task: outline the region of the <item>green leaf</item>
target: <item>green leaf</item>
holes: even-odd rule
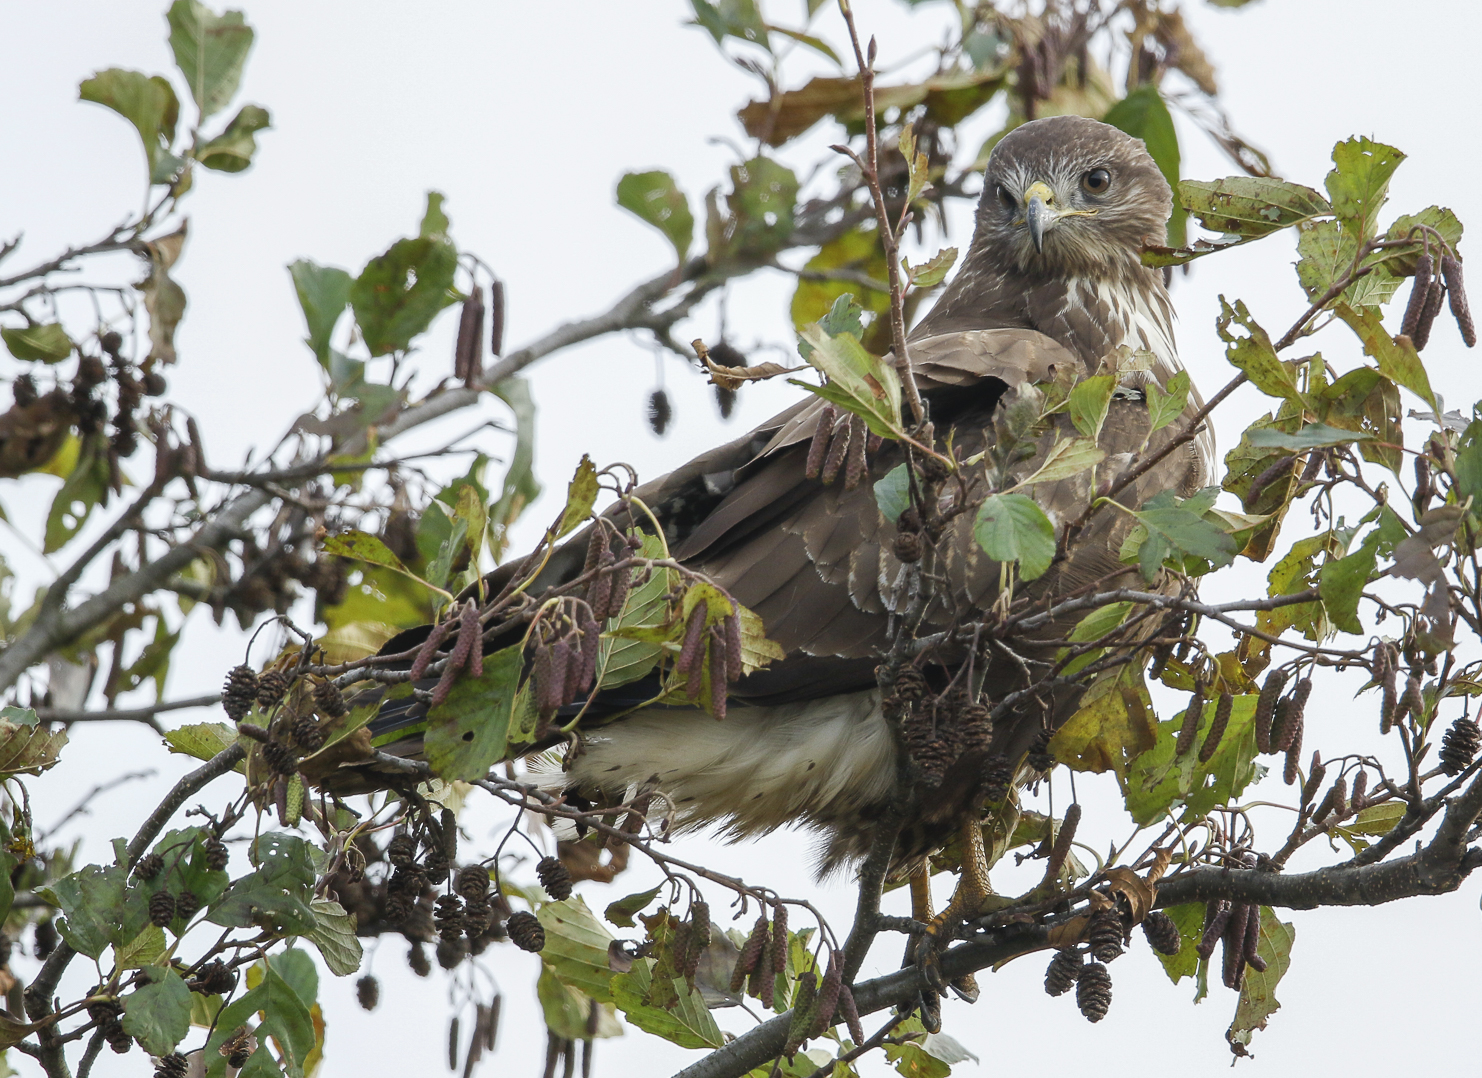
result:
[[[1048,750],[1073,770],[1100,773],[1110,770],[1123,777],[1131,762],[1153,747],[1156,742],[1156,724],[1140,667],[1130,665],[1100,673],[1081,699],[1077,711],[1056,731]]]
[[[91,435],[84,439],[78,461],[54,498],[48,514],[43,547],[44,554],[54,553],[66,545],[84,525],[94,507],[105,499],[109,491],[110,471],[108,464],[105,439],[100,435]]]
[[[490,507],[489,516],[491,554],[497,560],[501,559],[508,543],[508,532],[528,504],[540,494],[541,487],[534,474],[533,467],[535,435],[535,408],[527,380],[519,378],[508,378],[500,381],[492,391],[508,405],[514,415],[516,436],[515,446],[503,479],[499,499]]]
[[[941,250],[926,262],[912,267],[907,260],[902,257],[902,265],[911,285],[920,288],[932,287],[942,282],[955,264],[959,251],[953,246]]]
[[[1152,728],[1152,746],[1127,770],[1124,794],[1127,810],[1142,827],[1165,816],[1173,805],[1183,804],[1182,820],[1187,823],[1201,819],[1219,805],[1232,803],[1264,770],[1256,763],[1257,748],[1254,731],[1255,693],[1233,696],[1230,720],[1210,760],[1200,763],[1197,755],[1214,717],[1217,700],[1206,700],[1193,750],[1180,757],[1176,753],[1178,731],[1182,724],[1182,712]]]
[[[1453,211],[1446,207],[1431,206],[1416,214],[1400,215],[1385,234],[1385,239],[1411,239],[1410,231],[1418,225],[1425,225],[1435,229],[1454,249],[1460,242],[1465,229]],[[1413,251],[1401,253],[1391,252],[1385,262],[1391,273],[1400,276],[1410,276],[1415,273],[1419,258],[1424,251],[1418,243]]]
[[[979,508],[974,525],[974,537],[988,556],[998,562],[1019,562],[1020,576],[1026,581],[1038,578],[1050,567],[1055,551],[1055,537],[1053,525],[1040,507],[1027,495],[1016,493],[989,495]]]
[[[790,313],[796,330],[800,333],[815,321],[823,321],[830,337],[842,332],[850,332],[862,339],[864,332],[860,315],[865,308],[878,314],[889,310],[889,291],[874,289],[852,280],[800,278],[791,300]],[[820,247],[819,252],[805,263],[805,269],[822,274],[851,273],[885,285],[888,268],[875,228],[862,225],[843,233]],[[847,318],[851,306],[845,298],[860,300],[853,307],[853,319]]]
[[[169,42],[177,65],[184,76],[203,120],[224,108],[237,91],[247,56],[253,43],[254,31],[245,23],[241,11],[227,11],[219,16],[196,0],[175,0],[166,15],[170,29]]]
[[[517,643],[483,658],[483,675],[477,678],[462,676],[453,686],[446,700],[428,712],[424,751],[431,768],[443,779],[469,781],[485,778],[491,767],[504,758],[514,700],[522,667],[523,644]]]
[[[722,250],[710,252],[712,260],[735,258],[768,258],[788,243],[793,231],[793,216],[799,184],[793,172],[773,159],[758,157],[731,168],[733,191],[727,198],[730,215]]]
[[[141,971],[141,985],[122,999],[125,1013],[122,1022],[124,1030],[136,1039],[144,1050],[157,1057],[168,1054],[189,1034],[191,1006],[190,992],[181,978],[172,968],[149,967]]]
[[[1157,85],[1153,83],[1146,83],[1132,90],[1127,96],[1112,106],[1102,118],[1104,122],[1144,141],[1148,152],[1173,190],[1179,189],[1180,150],[1174,123]],[[1177,247],[1185,243],[1186,211],[1176,203],[1168,228],[1169,245]]]
[[[1078,431],[1094,441],[1098,438],[1108,413],[1111,400],[1116,387],[1116,377],[1112,375],[1098,375],[1083,379],[1072,388],[1069,397],[1070,416]]]
[[[423,217],[419,225],[419,238],[446,240],[452,224],[442,207],[446,200],[444,194],[430,189],[427,193],[427,202]]]
[[[267,963],[285,982],[304,1004],[312,1006],[317,1000],[318,984],[318,971],[309,953],[298,947],[290,947],[268,958]]]
[[[1325,184],[1335,212],[1349,232],[1362,242],[1375,234],[1378,212],[1386,200],[1390,178],[1406,155],[1394,148],[1362,137],[1356,137],[1335,145],[1332,156],[1336,167],[1326,177]]]
[[[133,940],[123,946],[114,948],[116,963],[119,969],[132,969],[155,965],[168,948],[163,928],[150,924]]]
[[[547,1029],[553,1035],[571,1040],[587,1040],[622,1036],[623,1030],[612,1003],[597,1004],[586,994],[561,982],[547,966],[543,966],[537,984],[537,996],[540,1002]],[[588,1024],[593,1006],[597,1008],[596,1030],[589,1030]]]
[[[288,268],[307,324],[308,334],[306,342],[324,368],[329,369],[331,337],[338,322],[348,304],[353,280],[347,272],[336,267],[321,266],[311,261],[302,259],[292,263]]]
[[[606,908],[604,915],[607,921],[620,927],[630,928],[635,927],[634,915],[647,907],[657,896],[663,885],[661,884],[649,890],[628,895],[609,904]]]
[[[1058,481],[1077,475],[1098,464],[1106,457],[1105,451],[1099,448],[1091,438],[1061,440],[1052,446],[1039,469],[1032,475],[1021,482],[1019,486]]]
[[[137,903],[125,903],[125,896],[128,874],[125,868],[116,864],[105,867],[89,865],[62,878],[39,892],[62,911],[56,923],[63,938],[78,952],[90,958],[97,959],[109,944],[123,946],[137,937],[148,920],[147,911]]]
[[[1482,503],[1482,421],[1474,419],[1463,432],[1456,453],[1455,471],[1457,483],[1457,494],[1459,499],[1471,498]]]
[[[1150,434],[1166,427],[1178,418],[1186,410],[1191,382],[1187,371],[1180,370],[1169,380],[1166,393],[1155,380],[1149,380],[1145,387],[1147,397],[1146,402],[1149,414]]]
[[[47,323],[18,328],[10,327],[0,328],[0,336],[13,356],[24,361],[40,361],[50,364],[66,359],[72,352],[74,345],[59,323]]]
[[[386,568],[426,587],[441,591],[440,586],[422,578],[406,567],[380,538],[354,529],[324,539],[321,549],[323,553],[353,559]],[[459,546],[463,542],[460,535]],[[429,566],[429,576],[433,572]]]
[[[325,898],[314,898],[310,904],[315,920],[315,927],[304,933],[304,937],[315,944],[330,971],[336,976],[346,976],[359,970],[363,956],[363,950],[356,934],[357,918],[345,910],[338,902]]]
[[[1237,300],[1233,308],[1221,297],[1221,310],[1216,326],[1219,336],[1228,343],[1226,354],[1230,363],[1245,373],[1253,385],[1270,396],[1288,399],[1300,407],[1305,405],[1291,369],[1277,357],[1269,337],[1250,315],[1243,301]],[[1238,336],[1229,330],[1232,323],[1247,330],[1247,336]]]
[[[914,202],[921,193],[929,184],[929,165],[927,155],[916,149],[914,125],[908,123],[901,126],[898,138],[898,149],[906,163],[908,176],[908,186],[905,200],[908,205]]]
[[[952,1072],[948,1062],[927,1048],[931,1035],[927,1033],[919,1018],[913,1015],[896,1026],[893,1039],[900,1042],[884,1046],[885,1059],[893,1065],[897,1073],[908,1078],[947,1078]]]
[[[147,76],[139,72],[110,68],[80,83],[79,99],[103,105],[119,113],[134,125],[142,140],[151,185],[167,182],[182,162],[170,152],[179,111],[179,102],[169,82],[161,76]]]
[[[313,1020],[308,1006],[271,966],[265,971],[261,982],[222,1010],[204,1051],[207,1078],[224,1078],[227,1060],[219,1054],[219,1047],[242,1026],[250,1025],[261,1016],[256,1032],[260,1041],[271,1036],[284,1056],[285,1069],[290,1078],[302,1078],[305,1060],[315,1047],[316,1039]],[[271,1067],[266,1044],[262,1044],[253,1055],[253,1060],[262,1055]],[[251,1060],[240,1074],[245,1076],[252,1065]],[[264,1074],[274,1074],[276,1070],[267,1070]]]
[[[1148,538],[1141,544],[1139,560],[1145,579],[1150,581],[1172,551],[1202,559],[1217,568],[1230,564],[1238,550],[1235,540],[1221,527],[1187,506],[1171,504],[1173,500],[1172,492],[1164,492],[1148,502],[1144,509],[1133,514],[1147,530]]]
[[[626,173],[618,182],[616,192],[617,203],[663,233],[675,249],[679,262],[684,263],[693,239],[694,219],[685,196],[669,173],[664,171],[652,171],[640,173]]]
[[[196,150],[193,155],[205,167],[229,173],[241,172],[250,166],[256,149],[255,132],[271,127],[271,118],[267,110],[255,105],[247,105],[242,107],[224,131]]]
[[[1208,229],[1215,232],[1252,237],[1259,237],[1317,216],[1330,214],[1334,210],[1319,193],[1303,186],[1265,177],[1232,177],[1214,181],[1182,181],[1177,184],[1177,200]]]
[[[580,990],[602,1003],[614,1000],[608,986],[613,976],[609,964],[609,947],[615,938],[591,912],[582,898],[578,896],[562,901],[545,903],[536,914],[546,934],[546,945],[540,953],[542,960],[562,982]]]
[[[1327,294],[1336,283],[1353,269],[1358,247],[1357,242],[1340,221],[1333,220],[1305,222],[1299,228],[1298,250],[1302,257],[1297,266],[1298,278],[1309,298],[1314,301]],[[1329,307],[1340,299],[1356,307],[1380,305],[1389,301],[1400,284],[1400,278],[1393,276],[1382,259],[1371,256],[1367,261],[1371,271],[1347,286],[1338,296],[1328,302]]]
[[[232,727],[224,723],[200,723],[183,726],[166,732],[163,736],[171,752],[187,755],[202,760],[209,760],[223,750],[236,742],[238,736]],[[236,770],[241,771],[245,770],[245,763],[239,763]]]
[[[906,464],[899,464],[873,485],[876,502],[882,514],[890,523],[895,524],[910,503],[909,490],[910,482]]]
[[[52,730],[38,725],[17,725],[7,721],[0,721],[0,779],[20,774],[38,775],[56,765],[61,749],[68,743],[67,729]]]
[[[1322,565],[1319,577],[1319,593],[1330,620],[1339,630],[1360,635],[1366,631],[1356,613],[1364,589],[1373,574],[1376,562],[1375,549],[1376,544],[1366,543],[1353,553]]]
[[[1067,638],[1070,642],[1083,643],[1097,640],[1121,626],[1133,606],[1130,602],[1114,602],[1098,608],[1081,618]]]
[[[1249,1045],[1253,1031],[1266,1028],[1270,1015],[1281,1007],[1275,996],[1275,990],[1289,966],[1291,949],[1295,939],[1294,924],[1281,922],[1271,907],[1262,906],[1259,910],[1260,926],[1257,954],[1267,963],[1263,973],[1252,967],[1247,967],[1234,1019],[1226,1035],[1231,1044]]]
[[[373,357],[405,350],[416,336],[425,331],[439,311],[460,300],[453,286],[457,262],[457,249],[445,239],[434,235],[399,240],[386,252],[370,261],[351,285],[350,300],[365,342]],[[429,192],[429,205],[437,193]]]
[[[224,927],[247,927],[266,924],[286,934],[303,934],[315,928],[315,917],[307,902],[312,898],[315,873],[307,842],[291,835],[269,832],[257,837],[250,848],[251,858],[257,869],[233,882],[221,899],[209,907],[207,920]]]
[[[803,331],[802,338],[811,348],[806,361],[827,375],[830,385],[821,388],[792,378],[790,382],[842,405],[862,418],[874,433],[887,437],[898,437],[901,432],[901,384],[893,366],[866,350],[853,334],[828,335],[821,325],[816,324]]]
[[[557,538],[563,537],[585,522],[591,513],[599,491],[597,469],[588,455],[584,454],[568,486],[568,497],[561,521],[557,530]]]
[[[698,989],[690,988],[682,978],[673,978],[673,988],[679,999],[669,1010],[648,1005],[643,1002],[650,994],[655,960],[644,958],[635,962],[630,972],[611,977],[611,996],[616,1005],[636,1027],[687,1048],[718,1048],[724,1044],[724,1036],[717,1026]]]
[[[609,621],[611,631],[603,636],[599,653],[600,688],[607,689],[630,683],[643,677],[654,667],[663,651],[663,641],[647,641],[615,635],[624,630],[665,624],[668,614],[667,594],[678,585],[678,575],[671,569],[655,569],[645,583],[630,589],[618,618]],[[656,559],[667,557],[667,550],[661,537],[645,534],[637,556]],[[680,626],[673,626],[673,633],[681,631]]]
[[[1247,440],[1250,445],[1257,448],[1279,449],[1294,453],[1301,452],[1315,448],[1350,444],[1355,441],[1374,438],[1373,434],[1329,426],[1322,423],[1308,423],[1292,434],[1270,427],[1247,431]]]
[[[715,4],[707,0],[691,0],[697,23],[710,33],[718,45],[728,36],[757,45],[770,51],[768,29],[754,0],[716,0]]]
[[[1375,359],[1381,373],[1395,383],[1409,389],[1436,411],[1436,402],[1424,363],[1408,338],[1390,336],[1383,325],[1378,307],[1367,307],[1356,310],[1344,303],[1337,303],[1334,308],[1335,313],[1353,330],[1363,343],[1364,351]]]

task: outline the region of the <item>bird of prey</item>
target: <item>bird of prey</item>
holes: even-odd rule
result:
[[[645,789],[664,799],[683,824],[718,824],[737,837],[797,824],[821,831],[825,867],[863,856],[895,784],[901,746],[884,716],[876,670],[886,649],[902,566],[894,554],[895,525],[880,511],[870,481],[847,488],[808,477],[806,457],[825,402],[814,398],[637,490],[662,527],[674,558],[709,577],[756,614],[787,657],[735,683],[723,722],[696,708],[631,708],[655,692],[641,683],[596,695],[581,721],[581,749],[553,781],[573,797],[613,805]],[[1175,351],[1171,307],[1160,271],[1141,265],[1139,248],[1165,242],[1171,190],[1141,141],[1098,121],[1062,115],[1025,123],[999,141],[987,166],[972,242],[957,276],[909,339],[909,355],[939,439],[950,434],[962,460],[993,444],[996,417],[1039,384],[1116,370],[1120,381],[1100,438],[1108,456],[1095,481],[1114,481],[1149,436],[1141,385],[1168,382],[1181,368]],[[1076,701],[1069,697],[997,725],[990,744],[957,759],[907,822],[895,853],[896,868],[910,868],[980,814],[985,753],[1020,760],[1039,729],[1066,718]],[[992,607],[1003,575],[975,541],[969,513],[951,520],[933,546],[946,597],[925,611],[926,632]],[[1078,535],[1065,558],[1015,594],[1057,595],[1127,570],[1118,551],[1131,526],[1125,514],[1100,511]],[[1188,495],[1204,485],[1213,446],[1198,439],[1170,455],[1118,496],[1135,507],[1162,490]],[[990,656],[982,692],[990,702],[1024,683],[1021,662],[1050,654],[1031,637]],[[1038,486],[1035,496],[1059,531],[1083,512],[1092,497],[1089,473]],[[533,584],[531,595],[581,574],[587,541],[580,534],[556,551]],[[1052,417],[1030,454],[1012,466],[1016,479],[1035,472],[1055,438],[1076,434],[1064,414]],[[390,709],[371,728],[378,741],[404,753],[416,745],[395,735],[410,717]],[[886,440],[868,461],[875,479],[905,459],[898,443]],[[1147,442],[1151,453],[1184,428],[1187,416]],[[1068,626],[1051,625],[1039,639],[1062,637]],[[405,650],[409,636],[387,646]]]

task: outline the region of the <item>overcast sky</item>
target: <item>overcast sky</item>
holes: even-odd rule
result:
[[[190,296],[171,392],[199,418],[215,465],[272,443],[321,388],[284,266],[300,256],[352,270],[417,225],[429,187],[445,193],[455,242],[489,262],[508,282],[508,342],[517,346],[572,318],[593,313],[673,260],[665,239],[613,205],[613,185],[624,171],[662,167],[674,173],[694,207],[736,159],[734,109],[756,93],[755,81],[721,62],[708,36],[685,24],[685,3],[313,3],[258,0],[245,13],[259,33],[239,98],[271,109],[274,129],[260,134],[258,163],[244,175],[201,174],[187,205],[192,233],[176,275]],[[1219,69],[1229,114],[1283,176],[1320,188],[1334,141],[1363,133],[1409,153],[1392,186],[1391,216],[1440,202],[1474,224],[1482,219],[1476,127],[1482,6],[1467,0],[1268,0],[1231,12],[1188,0],[1185,14]],[[1290,913],[1298,937],[1279,1012],[1243,1067],[1272,1077],[1397,1067],[1445,1075],[1474,1060],[1469,1035],[1478,1006],[1479,886],[1470,881],[1457,895],[1371,910]],[[160,1],[0,4],[0,237],[26,232],[6,271],[99,236],[141,202],[143,161],[135,132],[114,113],[75,100],[78,81],[110,65],[171,73]],[[958,1072],[1166,1069],[1212,1074],[1229,1059],[1222,1037],[1235,1001],[1223,988],[1194,1008],[1190,981],[1172,987],[1140,942],[1112,968],[1117,990],[1109,1018],[1094,1027],[1039,989],[1044,961],[1030,957],[982,979],[978,1005],[947,1004],[946,1029],[984,1059]],[[601,338],[531,370],[540,427],[537,467],[548,488],[559,490],[582,452],[657,475],[773,413],[791,398],[785,385],[747,389],[730,424],[722,424],[702,382],[641,339]],[[351,984],[325,976],[320,990],[328,1022],[326,1074],[429,1073],[443,1063],[448,993],[442,973],[420,982],[405,971],[404,946],[388,938],[373,961],[384,982],[380,1010],[369,1016],[355,1006]],[[1301,310],[1288,236],[1203,262],[1175,287],[1183,359],[1207,391],[1228,377],[1211,326],[1220,293],[1242,298],[1274,336]],[[40,824],[59,817],[91,784],[143,765],[174,773],[146,729],[80,729],[61,766],[33,786]],[[848,925],[849,886],[811,882],[808,837],[784,833],[732,850],[692,838],[677,849],[794,896],[812,895],[837,925]],[[506,997],[499,1053],[484,1074],[537,1075],[545,1044],[533,998],[535,960],[504,947],[485,956]],[[952,6],[856,0],[860,25],[878,34],[886,66],[943,37]],[[736,288],[728,312],[731,337],[742,345],[790,345],[788,276],[771,272]],[[240,654],[240,635],[197,622],[171,672],[170,696],[212,691]],[[665,1074],[698,1056],[633,1031],[598,1047],[598,1075]],[[137,785],[105,797],[78,828],[95,859],[146,815],[151,802]],[[1426,360],[1451,407],[1481,396],[1475,364],[1449,324],[1440,324]],[[1373,701],[1321,694],[1308,709],[1318,737],[1372,727]],[[46,478],[0,487],[5,511],[34,541],[57,483]],[[1211,179],[1234,171],[1212,145],[1183,124],[1184,175]],[[643,422],[643,401],[661,376],[676,402],[672,432],[657,440]],[[438,377],[451,366],[452,315],[430,335],[421,362]],[[1220,423],[1223,447],[1265,405],[1245,390]],[[0,532],[0,551],[34,585],[41,565],[13,532]],[[595,907],[654,882],[641,866],[588,898]],[[717,338],[719,311],[709,304],[675,336]],[[1220,594],[1256,594],[1265,567],[1230,574]],[[97,1074],[148,1074],[139,1053],[101,1060]],[[1336,331],[1317,343],[1343,369],[1358,355]],[[838,133],[820,130],[787,159],[802,165]],[[896,965],[899,942],[878,946],[867,975]],[[548,495],[527,515],[526,540],[557,507]],[[770,4],[772,20],[795,26],[802,1]],[[1092,807],[1108,799],[1108,784],[1083,780],[1079,792]],[[743,1033],[751,1020],[733,1011],[718,1015],[722,1028]],[[840,21],[830,11],[816,30],[840,44]],[[474,812],[467,826],[481,840],[496,818]],[[980,140],[1002,119],[991,111],[970,127]],[[1024,877],[1002,870],[994,879],[1011,893]],[[479,443],[498,456],[507,445],[486,431]],[[965,207],[948,242],[966,243]],[[794,78],[827,66],[801,56]],[[478,421],[468,414],[444,429],[453,434]],[[123,258],[111,270],[126,279],[135,269]],[[1102,847],[1123,829],[1092,833]]]

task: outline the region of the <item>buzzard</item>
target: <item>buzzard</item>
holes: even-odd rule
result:
[[[816,397],[638,489],[679,561],[705,574],[758,616],[787,657],[735,683],[723,722],[698,709],[633,706],[655,696],[655,685],[640,683],[598,693],[582,717],[582,748],[550,782],[578,799],[615,804],[643,790],[661,797],[687,825],[718,824],[737,837],[797,824],[821,831],[826,868],[863,856],[895,784],[901,744],[884,716],[876,672],[901,603],[895,525],[882,513],[870,483],[829,485],[809,476],[806,455],[827,407]],[[997,416],[1044,384],[1115,369],[1120,380],[1099,441],[1108,454],[1097,481],[1114,479],[1146,441],[1153,452],[1181,430],[1189,417],[1151,436],[1141,387],[1151,380],[1165,385],[1178,371],[1170,304],[1160,272],[1140,264],[1140,247],[1164,243],[1171,191],[1142,142],[1095,120],[1063,115],[1025,123],[999,141],[987,167],[972,243],[955,279],[908,340],[915,375],[939,437],[950,434],[962,460],[993,445]],[[918,806],[896,845],[896,869],[908,869],[981,814],[984,761],[990,753],[1018,762],[1039,730],[1066,718],[1076,702],[1070,695],[996,726],[990,743],[960,755]],[[925,610],[925,632],[992,607],[1003,575],[973,538],[971,513],[951,519],[933,545],[944,596]],[[1016,594],[1054,595],[1127,571],[1118,551],[1131,526],[1123,513],[1100,512],[1079,532],[1066,557]],[[1166,489],[1189,495],[1206,483],[1212,445],[1198,438],[1145,474],[1118,497],[1134,507]],[[987,656],[982,692],[991,701],[1023,684],[1025,666],[1050,654],[1042,641],[1062,637],[1068,626],[1050,625]],[[1037,487],[1036,498],[1059,530],[1082,514],[1092,495],[1088,473]],[[588,541],[579,534],[554,553],[532,586],[532,595],[581,574]],[[389,706],[371,726],[378,743],[402,754],[416,749],[415,738],[398,738],[418,716]],[[1076,433],[1062,413],[1012,470],[1020,479],[1036,470],[1055,439]],[[869,472],[878,478],[904,459],[899,443],[886,441],[870,457]],[[404,635],[387,646],[404,651],[416,638]]]

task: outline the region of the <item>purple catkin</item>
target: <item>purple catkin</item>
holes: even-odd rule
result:
[[[1450,308],[1466,347],[1474,347],[1476,343],[1476,332],[1463,282],[1463,274],[1461,262],[1449,253],[1442,257],[1441,263],[1442,273],[1445,280]]]
[[[1402,321],[1401,334],[1413,338],[1428,297],[1433,272],[1434,258],[1426,252],[1418,259],[1409,300]]]
[[[433,626],[428,637],[415,657],[409,672],[412,680],[416,681],[423,677],[435,657],[438,650],[451,631],[452,623],[449,619]]]
[[[729,679],[734,682],[740,677],[743,669],[743,659],[742,638],[739,611],[735,611],[725,620],[724,627],[725,634],[726,666]]]
[[[833,426],[831,441],[820,478],[825,485],[831,484],[836,477],[847,455],[851,438],[851,427],[852,415],[845,413],[838,417]]]
[[[1424,306],[1418,319],[1415,331],[1411,336],[1412,342],[1417,351],[1422,350],[1427,344],[1435,318],[1439,312],[1445,291],[1440,281],[1433,278],[1430,284]]]
[[[1211,957],[1217,943],[1222,937],[1232,912],[1230,904],[1225,900],[1213,900],[1207,905],[1205,929],[1195,950],[1200,957],[1207,960]]]
[[[851,435],[846,464],[844,489],[849,492],[857,488],[861,480],[869,472],[865,442],[867,431],[865,424],[857,416],[851,421]]]
[[[715,719],[724,720],[726,713],[728,680],[725,649],[720,639],[713,639],[709,651],[710,694],[711,710]]]
[[[805,471],[806,478],[817,479],[820,475],[827,453],[831,437],[836,411],[832,404],[825,404],[818,416],[814,433],[810,442]]]
[[[689,616],[681,649],[674,669],[691,684],[699,673],[699,663],[704,650],[706,620],[708,615],[707,604],[703,601],[696,604]]]
[[[466,657],[466,667],[471,676],[478,677],[483,675],[482,625],[476,604],[471,600],[464,606],[459,633],[459,647],[467,646]]]
[[[612,586],[607,605],[607,618],[613,618],[620,617],[628,595],[632,572],[631,566],[613,570],[611,574]]]
[[[1176,742],[1176,755],[1181,757],[1189,752],[1193,745],[1202,716],[1204,703],[1204,684],[1196,683],[1194,693],[1185,711]]]

